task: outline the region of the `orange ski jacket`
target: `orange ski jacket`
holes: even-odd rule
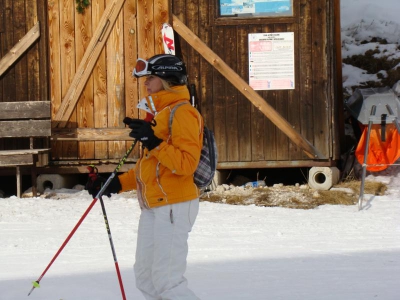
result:
[[[186,86],[174,86],[174,92],[163,90],[146,97],[150,108],[152,107],[150,98],[154,104],[155,114],[154,120],[156,124],[153,128],[155,135],[163,141],[159,146],[150,151],[144,147],[142,154],[135,167],[118,177],[122,187],[122,191],[136,189],[141,208],[152,208],[192,200],[199,197],[199,190],[193,180],[193,175],[199,162],[203,138],[203,120],[197,109],[189,105],[183,105],[175,112],[170,135],[169,126],[169,119],[172,108],[179,103],[190,100],[189,92]]]

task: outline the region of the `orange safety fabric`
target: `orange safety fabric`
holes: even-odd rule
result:
[[[370,139],[368,147],[367,164],[367,170],[373,172],[385,170],[388,166],[394,163],[400,156],[400,139],[399,134],[394,124],[386,124],[386,140],[384,141],[381,140],[381,124],[374,124],[371,128]],[[364,155],[365,149],[368,130],[368,126],[365,126],[361,137],[356,150],[355,154],[361,166],[364,162]],[[379,166],[372,166],[377,165]]]

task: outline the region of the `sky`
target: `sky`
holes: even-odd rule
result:
[[[395,300],[399,299],[400,257],[400,167],[396,164],[381,172],[368,175],[367,180],[376,180],[388,184],[388,193],[383,196],[365,195],[362,210],[358,210],[357,206],[326,205],[310,210],[248,206],[237,206],[205,202],[201,202],[199,215],[190,237],[187,276],[191,288],[201,299],[214,300],[300,300]],[[39,278],[80,218],[92,202],[91,197],[78,186],[73,189],[46,190],[47,198],[18,198],[14,196],[0,200],[0,235],[1,239],[0,256],[0,300],[81,300],[94,299],[99,300],[122,299],[109,242],[100,205],[96,203],[64,249],[40,281],[40,286],[27,297],[33,282]],[[136,247],[137,227],[140,211],[135,192],[104,197],[109,222],[127,299],[144,300],[135,286],[133,267]],[[342,5],[342,23],[349,27],[360,23],[360,18],[379,21],[397,21],[396,12],[400,11],[398,1],[364,1],[346,0]],[[392,38],[398,38],[394,30]],[[360,79],[354,74],[355,81]]]

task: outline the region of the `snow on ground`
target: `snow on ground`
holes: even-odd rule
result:
[[[271,300],[367,300],[372,299],[399,300],[400,256],[400,167],[392,166],[386,171],[368,176],[368,180],[380,180],[390,185],[386,196],[366,195],[363,210],[358,211],[356,206],[322,206],[312,210],[302,210],[248,206],[239,206],[202,202],[199,215],[189,241],[190,245],[187,276],[191,287],[202,300]],[[0,199],[0,233],[1,239],[0,300],[79,300],[94,299],[99,300],[122,299],[100,205],[96,203],[70,241],[40,282],[41,286],[27,298],[33,282],[38,279],[75,225],[93,200],[85,191],[71,190],[56,190],[50,199],[36,198],[19,199],[15,197]],[[135,286],[133,270],[139,212],[136,196],[131,192],[104,198],[127,299],[144,299]],[[398,0],[369,1],[365,0],[347,0],[342,2],[342,15],[343,25],[360,24],[361,20],[393,21],[397,21]],[[393,37],[398,33],[392,25]],[[361,76],[353,76],[354,81]]]
[[[362,212],[355,206],[324,206],[311,210],[299,210],[250,206],[234,206],[205,202],[201,203],[200,212],[190,239],[190,250],[187,275],[190,285],[200,298],[209,300],[242,299],[283,299],[287,300],[308,299],[340,299],[359,300],[376,299],[393,300],[398,299],[398,280],[400,276],[400,228],[399,223],[400,201],[398,197],[400,186],[400,176],[396,167],[391,167],[392,172],[372,179],[387,182],[390,186],[388,195],[376,197],[367,194]],[[75,225],[93,200],[85,191],[56,192],[52,199],[33,198],[23,199],[13,197],[0,200],[0,229],[2,244],[0,251],[2,266],[0,273],[0,298],[5,300],[24,299],[32,286],[31,282],[38,279]],[[100,205],[97,202],[80,227],[41,281],[41,287],[34,290],[29,299],[51,300],[122,299]],[[134,192],[104,198],[113,239],[125,288],[127,299],[144,299],[135,287],[133,269],[139,209]]]

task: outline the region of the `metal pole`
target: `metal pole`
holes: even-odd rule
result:
[[[360,190],[360,195],[358,201],[358,210],[361,210],[362,206],[362,203],[364,195],[364,190],[366,171],[367,163],[367,159],[369,147],[370,134],[372,125],[373,123],[373,118],[375,115],[376,111],[376,107],[374,104],[371,108],[371,111],[369,119],[366,143],[364,151],[364,159],[362,167],[362,178]]]
[[[394,120],[393,120],[395,124],[397,130],[400,135],[400,126],[398,121],[398,117],[395,115],[390,105],[388,104],[386,104],[386,107],[390,115],[394,117]]]

